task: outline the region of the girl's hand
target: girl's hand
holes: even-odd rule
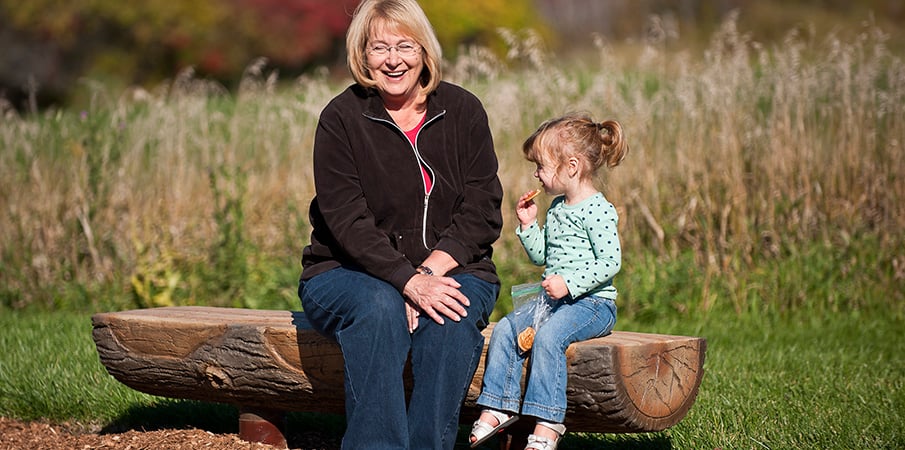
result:
[[[541,284],[548,296],[552,299],[557,300],[568,295],[569,293],[568,288],[563,278],[559,275],[553,275],[544,279]]]
[[[532,190],[523,194],[519,199],[517,203],[516,210],[517,217],[523,229],[526,228],[536,221],[536,219],[538,208],[533,199],[538,193],[538,190]]]

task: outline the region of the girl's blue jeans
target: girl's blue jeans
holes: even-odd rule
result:
[[[476,403],[481,406],[514,414],[530,415],[549,422],[560,423],[564,421],[567,405],[566,388],[568,375],[565,350],[571,343],[606,335],[611,332],[615,323],[617,309],[614,301],[600,297],[586,296],[577,300],[567,297],[556,303],[548,320],[537,329],[532,349],[524,355],[517,347],[517,334],[532,324],[533,314],[515,310],[499,321],[493,330],[485,363],[482,392]],[[526,357],[529,364],[529,373],[523,402],[521,402],[521,380]]]
[[[425,315],[420,316],[417,329],[411,335],[407,327],[403,296],[392,285],[365,273],[338,267],[300,283],[299,296],[305,313],[314,330],[338,342],[344,358],[345,403],[347,426],[342,442],[342,449],[453,449],[456,440],[460,408],[480,359],[484,341],[481,330],[486,327],[499,292],[499,286],[468,274],[452,276],[461,284],[460,290],[470,301],[466,316],[459,322],[446,319],[444,325],[439,325]],[[403,369],[410,354],[414,383],[408,405],[403,381]]]

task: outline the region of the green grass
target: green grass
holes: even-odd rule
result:
[[[709,311],[684,312],[674,309],[683,297],[649,305],[646,313],[636,313],[626,304],[616,329],[673,334],[702,336],[708,339],[704,379],[696,402],[683,422],[661,433],[622,435],[568,434],[561,449],[603,448],[686,449],[742,448],[759,449],[814,448],[902,448],[905,444],[901,418],[905,413],[905,357],[900,349],[905,323],[901,302],[888,302],[888,297],[876,296],[845,308],[824,307],[735,312],[730,303],[714,305]],[[0,319],[0,416],[31,420],[78,423],[88,429],[111,431],[171,427],[196,427],[217,432],[237,432],[237,412],[230,406],[165,399],[138,393],[113,380],[99,363],[91,336],[90,313],[3,310]],[[342,418],[313,414],[290,415],[290,434],[295,430],[316,430],[334,436],[342,435]],[[827,305],[827,291],[815,291],[812,303]],[[813,274],[813,270],[790,273],[793,283]],[[852,290],[851,282],[843,280],[835,286],[841,291]],[[687,299],[695,290],[675,292]],[[823,271],[834,272],[828,263]]]
[[[905,439],[900,427],[902,414],[905,410],[905,395],[901,389],[905,378],[905,357],[900,353],[903,321],[881,314],[866,316],[851,312],[814,317],[800,314],[785,319],[727,317],[716,315],[700,323],[677,323],[667,327],[661,325],[646,328],[660,332],[701,335],[709,338],[705,377],[696,404],[683,422],[667,432],[675,448],[901,448]]]
[[[130,390],[107,375],[100,363],[92,340],[90,316],[86,314],[68,313],[37,313],[4,311],[0,320],[0,348],[4,349],[0,361],[0,415],[30,420],[47,419],[54,421],[72,420],[90,422],[107,422],[134,403],[149,401],[149,397]]]

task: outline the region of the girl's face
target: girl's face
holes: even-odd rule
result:
[[[424,66],[421,47],[410,37],[391,30],[384,26],[378,26],[370,35],[366,52],[367,66],[371,78],[376,81],[376,87],[386,102],[401,103],[416,99],[419,94],[420,88],[419,80]]]
[[[547,195],[559,195],[564,193],[565,187],[559,173],[558,167],[544,162],[539,161],[535,163],[536,165],[536,169],[534,175],[541,183],[543,188]]]

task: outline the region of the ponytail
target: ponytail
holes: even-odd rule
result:
[[[625,139],[623,129],[620,123],[614,120],[608,120],[596,125],[602,138],[602,144],[600,148],[600,153],[601,161],[605,163],[608,168],[613,168],[619,165],[623,160],[629,149],[628,145]]]

